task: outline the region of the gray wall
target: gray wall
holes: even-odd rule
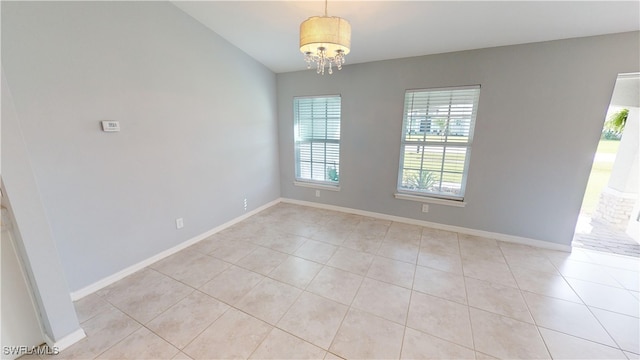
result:
[[[50,340],[57,341],[81,329],[69,293],[69,288],[50,228],[49,220],[42,204],[26,146],[20,126],[20,122],[3,71],[1,76],[2,126],[2,205],[10,211],[16,226],[13,226],[13,235],[35,297],[43,330]],[[3,238],[2,241],[11,241]]]
[[[563,244],[570,244],[604,118],[618,73],[639,71],[639,32],[512,46],[351,65],[331,76],[317,76],[313,70],[278,74],[278,97],[281,193],[283,197],[322,203]],[[429,213],[420,213],[421,203],[395,199],[400,146],[403,98],[406,89],[453,86],[482,84],[470,163],[465,208],[431,204]],[[321,191],[321,198],[315,198],[313,189],[294,186],[292,97],[319,94],[342,94],[341,192]]]
[[[2,64],[13,98],[41,199],[70,289],[78,290],[116,272],[209,230],[244,213],[243,200],[247,196],[249,211],[279,197],[279,186],[276,108],[276,77],[272,72],[169,3],[143,2],[2,2]],[[100,130],[99,120],[119,120],[122,130],[118,133],[105,133]],[[185,229],[175,230],[175,220],[184,217]],[[7,191],[11,197],[13,189],[7,183]]]

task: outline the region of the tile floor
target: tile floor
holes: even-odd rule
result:
[[[55,357],[60,358],[137,359],[291,358],[338,359],[440,359],[639,359],[639,259],[576,249],[571,253],[538,249],[489,239],[288,204],[279,204],[76,302],[75,306],[88,337]]]

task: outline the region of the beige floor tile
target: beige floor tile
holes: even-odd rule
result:
[[[575,303],[525,292],[523,294],[535,321],[538,326],[561,332],[610,346],[616,346],[611,338],[585,305]]]
[[[326,223],[327,227],[331,227],[343,229],[347,229],[354,228],[362,221],[363,217],[359,215],[347,213],[331,211],[325,212],[326,219]]]
[[[419,243],[415,242],[411,243],[404,242],[400,242],[396,240],[386,240],[382,242],[382,243],[378,251],[378,255],[397,260],[410,263],[416,265],[420,247]]]
[[[203,254],[208,254],[225,244],[231,241],[225,239],[225,237],[220,235],[220,233],[217,233],[205,239],[201,240],[185,249],[186,250],[192,251]]]
[[[387,232],[391,224],[391,221],[376,219],[375,218],[363,217],[356,227],[354,232],[365,236],[368,238],[376,238],[383,239]]]
[[[527,268],[535,271],[559,275],[558,271],[551,261],[537,248],[519,244],[498,241],[498,245],[501,249],[504,256],[507,262],[510,266],[518,266],[522,268]]]
[[[99,296],[95,294],[90,294],[75,302],[74,303],[74,307],[75,307],[79,322],[82,323],[90,319],[99,314],[109,310],[113,308],[109,303]]]
[[[194,360],[183,352],[179,352],[171,359],[174,360]]]
[[[534,270],[538,272],[543,272],[555,274],[559,274],[558,271],[550,260],[538,249],[534,247],[518,244],[498,241],[498,245],[510,266],[517,266]]]
[[[325,355],[325,351],[313,345],[287,333],[275,327],[258,348],[254,352],[249,359],[323,359]]]
[[[319,227],[317,224],[313,224],[308,222],[304,222],[293,218],[287,218],[279,221],[270,221],[269,223],[273,228],[277,228],[278,231],[294,235],[301,236],[308,239]]]
[[[344,242],[348,235],[353,229],[347,230],[337,227],[330,227],[328,225],[320,228],[311,234],[311,239],[317,241],[338,246]],[[355,228],[355,226],[352,227]]]
[[[619,346],[622,350],[630,351],[640,355],[640,319],[633,317],[594,308],[590,309],[596,317]]]
[[[168,341],[177,348],[182,349],[200,333],[210,325],[226,311],[229,309],[229,306],[198,291],[194,292],[164,312],[146,325],[152,331]]]
[[[151,265],[150,267],[160,272],[195,288],[199,287],[230,266],[228,263],[210,256],[202,254],[187,249],[179,252]]]
[[[396,241],[414,244],[419,245],[420,243],[423,228],[419,226],[415,225],[406,224],[397,222],[393,222],[390,226],[385,236],[385,240],[390,241]]]
[[[367,273],[367,277],[397,285],[410,289],[412,288],[414,274],[416,266],[415,265],[400,261],[377,256],[376,255]]]
[[[452,273],[442,271],[420,266],[417,266],[416,270],[413,289],[420,292],[450,300],[465,304],[467,304],[467,296],[465,288],[465,284],[463,276]]]
[[[382,243],[384,235],[380,236],[375,236],[364,234],[355,231],[350,233],[342,244],[341,246],[355,250],[364,252],[372,254],[377,254],[379,248]]]
[[[399,358],[402,342],[404,327],[395,323],[355,309],[351,309],[347,314],[330,348],[330,351],[346,359],[388,359]]]
[[[373,261],[374,255],[367,253],[342,247],[339,247],[332,257],[327,263],[327,265],[360,275],[365,275],[368,270],[371,263]]]
[[[459,253],[458,234],[454,232],[426,227],[422,229],[421,240],[423,245],[425,241],[434,241],[443,244],[444,249],[448,249],[449,252]]]
[[[460,253],[463,259],[480,259],[493,262],[506,263],[505,259],[501,250],[497,244],[497,240],[477,236],[461,234],[459,235]]]
[[[604,265],[610,267],[638,272],[640,272],[640,258],[636,257],[623,256],[595,251],[591,251],[587,253],[592,262],[597,264]]]
[[[460,255],[460,248],[458,240],[458,233],[428,228],[424,228],[423,230],[420,247],[425,251],[438,254],[453,254]]]
[[[267,209],[74,303],[87,336],[55,358],[171,358],[175,359],[226,358],[318,358],[335,360],[345,358],[549,358],[548,350],[556,358],[639,358],[640,260],[579,249],[569,253],[543,249],[491,239],[297,205],[282,203]]]
[[[67,359],[89,359],[94,358],[103,352],[140,328],[140,324],[122,312],[114,308],[112,308],[97,315],[83,323],[82,327],[85,332],[87,337],[61,352],[57,357]]]
[[[242,310],[258,318],[271,324],[275,325],[303,291],[292,286],[269,278],[265,278],[255,287],[250,291],[238,302],[237,307]]]
[[[476,359],[479,360],[491,360],[498,359],[498,358],[491,356],[487,354],[481,352],[475,351]]]
[[[279,226],[283,223],[277,222],[260,222],[261,226],[249,237],[244,239],[239,239],[253,244],[261,246],[267,241],[280,235],[286,233]],[[238,224],[242,224],[242,222]]]
[[[621,350],[558,332],[540,327],[540,332],[551,354],[554,359],[627,359]]]
[[[257,234],[261,234],[268,230],[268,224],[259,221],[255,221],[251,218],[244,221],[237,223],[230,227],[225,229],[218,233],[225,239],[231,241],[251,241]]]
[[[636,317],[640,316],[640,303],[628,290],[570,278],[566,280],[586,304],[587,306],[594,307]]]
[[[295,255],[303,258],[309,260],[324,264],[331,258],[337,249],[337,246],[318,241],[313,240],[309,240],[303,244],[294,254]]]
[[[459,233],[458,237],[461,249],[465,248],[469,249],[474,248],[480,249],[485,248],[489,248],[493,249],[493,248],[498,246],[498,240],[490,238],[476,235],[465,234]]]
[[[470,320],[468,306],[428,295],[423,294],[414,291],[411,298],[407,326],[430,334],[466,347],[472,348],[473,344]]]
[[[529,269],[512,266],[511,269],[513,275],[520,289],[526,291],[538,294],[574,302],[582,303],[582,301],[562,276],[553,274],[534,271]]]
[[[201,287],[201,291],[231,305],[236,305],[242,297],[257,285],[265,276],[236,266],[232,266]]]
[[[98,359],[170,359],[177,354],[179,350],[146,328],[143,327],[138,330],[98,357]]]
[[[497,245],[501,248],[502,251],[505,256],[514,255],[522,255],[543,256],[547,257],[542,253],[538,251],[538,248],[526,245],[509,242],[501,241],[497,241]]]
[[[194,289],[167,276],[150,269],[145,268],[97,292],[101,296],[136,320],[144,324],[146,323],[192,292]]]
[[[554,274],[559,274],[558,270],[555,267],[547,258],[542,255],[522,255],[518,254],[514,255],[509,254],[505,254],[505,258],[508,265],[512,267],[516,266],[529,269],[533,271]]]
[[[257,248],[257,245],[245,241],[241,241],[237,240],[239,241],[228,242],[213,250],[209,255],[225,261],[231,263],[235,263],[252,252]]]
[[[611,268],[607,268],[606,271],[619,283],[625,288],[631,291],[640,291],[640,273],[635,271],[631,271],[623,269]]]
[[[234,309],[230,309],[210,326],[183,350],[186,354],[195,359],[213,359],[248,358],[270,332],[273,327],[264,322],[242,312]]]
[[[500,284],[512,287],[517,288],[517,284],[507,264],[503,263],[473,259],[463,259],[463,271],[465,276],[498,284]]]
[[[267,236],[262,236],[262,238],[259,242],[262,246],[281,252],[289,254],[292,254],[305,243],[307,239],[299,235],[290,234],[279,231],[271,233]]]
[[[322,265],[312,261],[307,260],[294,256],[290,256],[271,272],[269,273],[269,277],[302,289],[306,288],[308,285],[322,268]]]
[[[328,349],[349,307],[339,303],[305,291],[290,308],[288,311],[278,323],[279,327],[295,335],[324,349]]]
[[[308,291],[346,305],[350,305],[362,281],[363,277],[346,271],[325,266],[316,276],[306,289]]]
[[[499,358],[508,359],[549,359],[551,358],[540,335],[535,325],[519,321],[506,317],[480,310],[471,308],[470,313],[473,330],[474,341],[476,350]]]
[[[368,278],[365,278],[362,283],[351,306],[383,318],[403,325],[405,324],[411,295],[411,291],[405,288]]]
[[[457,274],[463,274],[462,261],[460,255],[455,253],[435,253],[431,252],[426,248],[422,248],[418,256],[418,265]]]
[[[589,281],[611,286],[616,287],[622,287],[612,276],[608,274],[606,267],[589,263],[579,261],[565,260],[564,262],[555,264],[562,275],[567,278],[573,278],[581,280]]]
[[[255,272],[265,275],[269,274],[272,271],[285,260],[288,256],[287,254],[262,247],[259,247],[251,253],[236,262],[236,265]]]
[[[401,355],[401,359],[475,359],[475,355],[473,350],[461,346],[438,338],[430,335],[410,328],[406,328]]]
[[[506,286],[487,282],[470,278],[465,279],[466,286],[469,305],[470,306],[529,323],[534,323],[530,314],[527,306],[520,292],[520,290]]]
[[[327,352],[324,359],[327,360],[342,360],[343,358],[337,355],[330,352]]]
[[[539,252],[546,256],[553,264],[557,267],[568,260],[572,261],[589,262],[593,263],[593,259],[588,255],[588,251],[583,249],[576,248],[572,248],[571,252],[560,251],[545,249],[539,249]]]

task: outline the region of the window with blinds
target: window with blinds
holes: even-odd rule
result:
[[[420,90],[408,90],[405,95],[401,149],[400,168],[398,179],[398,192],[456,200],[464,200],[465,187],[470,153],[472,142],[480,89],[478,84],[477,86]]]
[[[294,98],[294,125],[295,147],[295,176],[297,181],[316,182],[327,185],[338,186],[340,173],[339,166],[340,144],[341,96],[300,97]]]

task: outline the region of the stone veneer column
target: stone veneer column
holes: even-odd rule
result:
[[[629,113],[626,125],[608,184],[601,195],[596,211],[594,215],[594,219],[607,222],[622,230],[626,229],[635,206],[638,200],[638,191],[640,179],[639,175],[640,129],[640,109],[637,107],[628,107]]]

